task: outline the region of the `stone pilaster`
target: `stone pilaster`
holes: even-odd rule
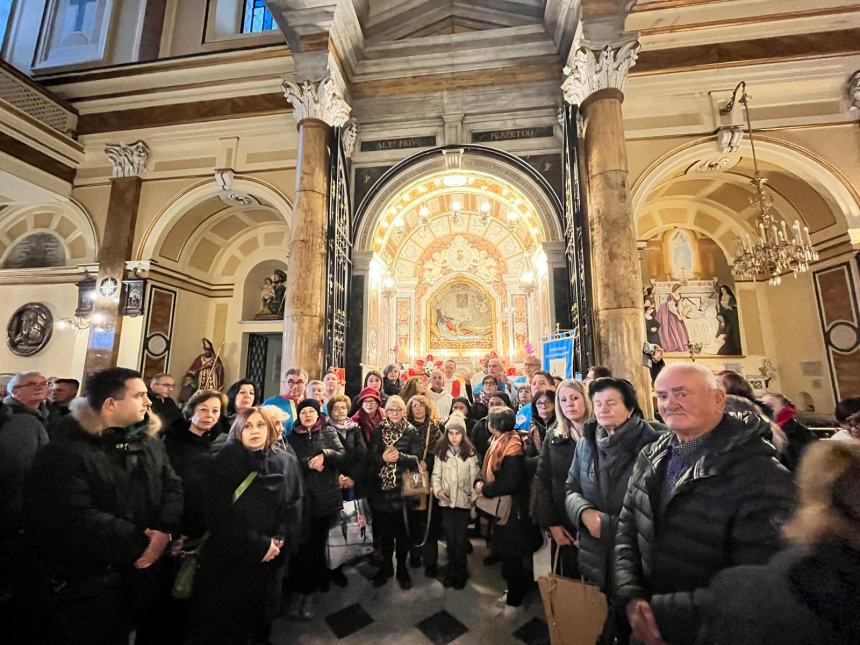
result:
[[[122,316],[120,312],[120,299],[126,261],[131,259],[132,250],[142,182],[141,175],[146,169],[149,159],[149,150],[144,142],[138,141],[132,144],[108,144],[104,150],[113,166],[106,225],[98,253],[99,270],[96,282],[96,299],[90,319],[91,323],[84,369],[85,373],[116,365],[122,327]]]
[[[298,129],[299,147],[290,257],[285,297],[284,332],[282,372],[291,367],[300,367],[313,377],[320,375],[323,369],[326,294],[327,248],[326,244],[331,128],[344,125],[348,121],[351,109],[337,90],[333,80],[329,78],[319,82],[284,83],[285,95],[293,107]]]
[[[634,65],[639,46],[634,40],[618,46],[608,46],[595,49],[581,48],[576,52],[562,87],[566,101],[579,106],[584,120],[584,161],[588,179],[586,190],[589,224],[592,276],[594,335],[597,362],[609,366],[615,375],[629,379],[635,386],[643,407],[650,409],[650,377],[641,362],[645,336],[642,315],[642,286],[635,227],[630,207],[626,150],[622,115],[623,89],[628,70]]]

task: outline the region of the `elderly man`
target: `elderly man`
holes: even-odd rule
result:
[[[493,376],[497,385],[496,390],[507,393],[512,400],[515,400],[515,393],[512,389],[512,385],[508,380],[502,359],[497,357],[491,357],[487,363],[487,376]],[[474,397],[476,401],[481,396],[486,378],[485,376],[478,385],[473,388]]]
[[[181,417],[181,410],[173,398],[173,394],[176,386],[175,380],[170,374],[164,373],[158,373],[150,379],[150,386],[147,394],[152,404],[151,411],[160,418],[165,429],[171,426],[175,421]]]
[[[298,417],[296,406],[305,396],[305,386],[308,380],[307,373],[296,367],[287,369],[282,384],[283,393],[269,398],[262,405],[267,406],[275,406],[284,414],[283,427],[283,434],[284,440],[291,433]]]
[[[740,564],[763,564],[780,549],[779,522],[793,510],[792,476],[776,461],[774,448],[757,434],[755,429],[724,413],[725,395],[709,370],[692,362],[666,366],[656,381],[659,412],[670,430],[638,455],[619,520],[615,567],[619,605],[624,606],[635,639],[650,645],[694,643],[700,624],[697,595],[720,569]]]
[[[16,373],[9,382],[9,393],[0,408],[0,545],[20,528],[23,503],[23,485],[33,465],[36,452],[49,442],[45,424],[47,416],[45,401],[48,391],[47,379],[38,372]]]
[[[430,374],[430,382],[431,386],[427,394],[435,406],[436,414],[440,420],[444,421],[448,418],[453,400],[452,396],[445,388],[445,377],[443,371],[439,369],[433,369]]]

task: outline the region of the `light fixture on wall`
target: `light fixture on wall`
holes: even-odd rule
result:
[[[782,274],[791,272],[796,276],[809,270],[810,263],[817,261],[819,257],[811,242],[808,228],[795,219],[790,234],[785,222],[773,213],[773,199],[766,187],[767,179],[762,177],[759,170],[749,112],[749,96],[746,91],[746,84],[743,80],[736,87],[729,102],[719,111],[723,115],[729,115],[738,101],[743,105],[747,131],[751,146],[754,171],[754,177],[751,181],[755,188],[755,194],[749,202],[759,210],[756,225],[757,233],[752,237],[744,233],[736,239],[732,271],[740,278],[756,280],[767,280],[773,287],[780,284]]]
[[[507,214],[508,229],[512,233],[516,231],[518,226],[520,217],[519,213],[516,210],[510,209]]]
[[[489,223],[490,219],[491,204],[486,201],[481,204],[480,208],[480,212],[479,219],[480,223],[485,226]]]
[[[95,312],[87,318],[78,316],[70,317],[63,317],[58,319],[55,323],[55,327],[60,330],[74,329],[77,333],[88,329],[93,326],[98,327],[104,324],[107,320],[104,314],[99,312]]]
[[[397,291],[396,286],[396,282],[393,275],[388,271],[382,281],[382,287],[381,292],[383,296],[387,299],[391,298],[395,295]]]
[[[530,270],[525,270],[520,277],[520,287],[522,291],[526,293],[529,298],[536,288],[536,285],[534,273]]]

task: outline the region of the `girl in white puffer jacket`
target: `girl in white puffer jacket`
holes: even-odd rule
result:
[[[474,483],[479,473],[479,469],[474,447],[466,435],[466,426],[464,417],[458,413],[453,413],[446,422],[446,432],[437,445],[437,455],[432,474],[432,490],[439,503],[442,515],[443,529],[446,541],[449,567],[443,583],[445,587],[464,588],[468,576],[466,561],[467,557],[468,539],[467,528],[470,520],[471,510],[475,503]]]

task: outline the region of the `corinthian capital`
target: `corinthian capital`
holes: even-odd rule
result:
[[[106,144],[105,153],[113,165],[112,178],[140,177],[146,169],[150,155],[149,148],[141,139],[132,144]]]
[[[349,118],[351,108],[338,92],[333,79],[329,77],[317,83],[310,81],[304,81],[299,84],[288,81],[283,84],[285,96],[293,106],[295,119],[298,124],[309,118],[321,120],[333,127],[343,126]]]
[[[581,105],[588,96],[602,89],[613,88],[623,91],[624,85],[629,69],[635,64],[640,46],[638,41],[632,41],[617,47],[607,46],[599,50],[581,47],[575,53],[572,67],[564,67],[566,78],[561,86],[566,102],[573,105]]]

